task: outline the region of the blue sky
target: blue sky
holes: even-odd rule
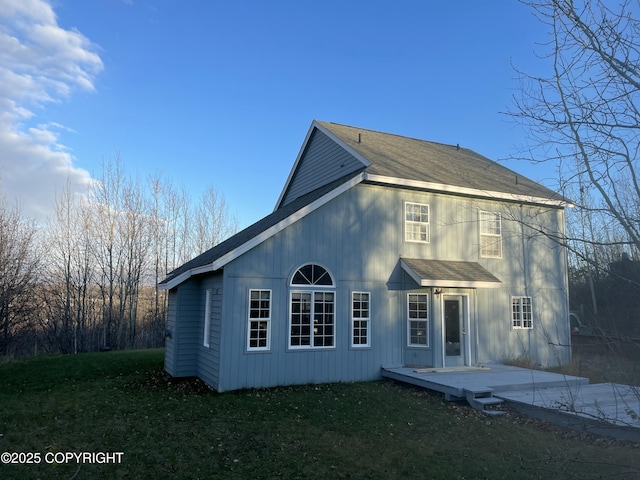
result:
[[[144,178],[159,171],[176,186],[185,185],[194,199],[210,184],[223,193],[242,228],[271,212],[313,118],[467,147],[497,161],[509,158],[526,142],[526,133],[505,114],[520,86],[511,63],[532,74],[547,67],[533,53],[547,39],[545,27],[518,1],[334,0],[211,1],[65,0],[0,0],[0,152],[0,181],[8,198],[19,198],[25,214],[40,218],[50,212],[55,192],[61,190],[68,178],[78,191],[98,175],[101,162],[119,154],[128,172]],[[554,170],[508,160],[505,165],[549,186],[554,186]]]

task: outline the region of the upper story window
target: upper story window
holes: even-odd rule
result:
[[[501,213],[481,211],[479,213],[480,235],[480,253],[481,257],[486,257],[501,258],[502,254]]]
[[[335,300],[334,283],[332,277],[324,267],[314,264],[308,264],[299,268],[292,277],[291,287],[289,343],[289,348],[323,348],[335,346]]]
[[[429,209],[429,205],[416,203],[406,202],[405,205],[405,240],[409,242],[415,242],[430,243]]]

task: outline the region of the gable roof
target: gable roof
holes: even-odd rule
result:
[[[218,270],[230,261],[271,237],[291,224],[295,222],[363,180],[360,171],[338,179],[301,197],[277,210],[174,270],[157,286],[161,289],[171,289],[194,275]]]
[[[572,204],[569,200],[555,192],[469,149],[397,135],[328,122],[314,121],[276,206],[277,209],[282,205],[285,194],[295,180],[295,173],[303,157],[306,145],[315,130],[321,131],[357,159],[365,170],[365,181],[463,195],[562,207]]]
[[[161,289],[171,289],[195,275],[218,270],[234,259],[253,248],[359,183],[374,183],[495,199],[543,204],[561,207],[571,204],[568,200],[539,184],[519,175],[503,166],[467,149],[402,136],[320,121],[313,121],[273,213],[269,215],[174,270],[157,286]],[[339,179],[335,172],[329,172],[318,182],[312,182],[284,201],[287,192],[295,181],[309,142],[318,131],[338,146],[343,155],[350,157],[348,162],[341,157],[339,167],[348,166]],[[419,265],[414,263],[407,269],[422,279]]]

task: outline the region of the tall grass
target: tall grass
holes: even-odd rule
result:
[[[575,337],[572,352],[572,363],[551,370],[557,372],[590,378],[590,383],[606,383],[611,382],[630,385],[640,386],[640,345],[634,342],[611,339],[604,337]]]

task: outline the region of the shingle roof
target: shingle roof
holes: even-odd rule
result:
[[[264,238],[265,234],[271,234],[288,219],[320,199],[362,180],[365,174],[380,178],[400,179],[472,189],[478,191],[496,192],[553,200],[559,202],[569,201],[554,192],[539,184],[521,176],[501,165],[468,149],[333,123],[314,121],[311,128],[318,126],[325,130],[341,143],[359,156],[363,163],[363,167],[277,208],[274,212],[221,243],[172,271],[159,285],[163,288],[173,288],[191,275],[213,270],[215,262],[219,263],[239,252],[257,238]],[[472,264],[465,268],[475,268]],[[431,263],[430,269],[437,264]]]
[[[502,282],[477,262],[433,260],[401,258],[401,267],[421,286],[462,287],[474,288],[481,287],[499,287]]]
[[[178,277],[200,267],[211,264],[220,258],[245,244],[256,237],[317,200],[358,176],[360,172],[350,174],[313,191],[276,210],[272,213],[246,228],[224,241],[182,265],[168,274],[166,278],[158,285],[162,286],[168,284]]]
[[[373,175],[460,187],[489,192],[501,192],[521,196],[533,197],[564,202],[570,201],[553,191],[467,148],[433,142],[328,122],[315,121],[372,164],[365,171]]]

